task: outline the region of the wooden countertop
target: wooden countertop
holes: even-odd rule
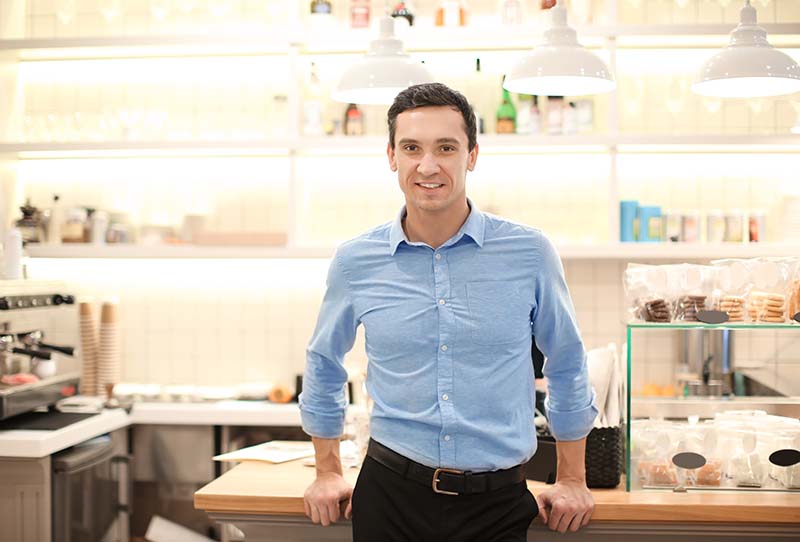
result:
[[[702,492],[674,493],[666,491],[650,491],[627,493],[623,489],[593,489],[596,506],[592,521],[662,522],[775,523],[800,523],[800,493],[758,492]],[[304,515],[303,494],[306,487],[313,481],[314,468],[303,466],[301,460],[277,465],[260,462],[243,462],[196,492],[194,498],[195,508],[211,512],[275,515]],[[348,469],[344,475],[351,484],[355,484],[358,473],[357,469]],[[547,486],[543,483],[528,481],[528,486],[534,494]]]

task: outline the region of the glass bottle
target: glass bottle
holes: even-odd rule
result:
[[[501,17],[503,25],[517,25],[522,23],[522,8],[520,0],[504,0],[501,7]]]
[[[370,7],[369,0],[351,0],[350,13],[350,26],[353,28],[368,28],[370,23]]]
[[[477,98],[482,95],[482,91],[484,90],[484,79],[481,70],[481,62],[480,58],[475,58],[475,72],[472,78],[473,83],[470,87],[470,97],[472,100],[472,108],[476,118],[478,133],[485,134],[486,126],[485,120],[477,104]]]
[[[350,136],[359,136],[363,135],[363,114],[356,104],[350,103],[345,111],[344,120],[344,134]]]
[[[442,0],[437,8],[435,22],[436,26],[451,27],[457,27],[466,25],[467,12],[461,1],[457,0]]]
[[[312,61],[309,75],[303,107],[303,133],[306,135],[323,135],[322,109],[322,93],[321,84],[316,70],[316,66]]]
[[[332,9],[331,2],[327,0],[312,0],[310,7],[310,14],[332,14]]]
[[[504,87],[502,95],[502,103],[498,106],[496,114],[496,132],[499,134],[511,133],[512,135],[516,130],[516,120],[517,114],[516,109],[511,99],[510,93]]]
[[[403,19],[408,22],[408,26],[412,26],[414,22],[414,15],[409,2],[405,2],[401,1],[396,4],[391,14],[392,17],[396,19]]]

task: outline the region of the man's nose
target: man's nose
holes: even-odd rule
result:
[[[438,163],[435,158],[431,153],[426,153],[422,158],[418,166],[417,170],[421,175],[425,176],[429,176],[435,174],[439,172],[439,168]]]

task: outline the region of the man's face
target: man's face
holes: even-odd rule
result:
[[[465,188],[466,172],[474,169],[478,153],[477,144],[472,151],[468,151],[468,140],[462,116],[456,109],[444,106],[431,106],[407,110],[397,115],[395,133],[395,149],[388,145],[387,152],[391,169],[398,172],[399,185],[405,196],[407,207],[413,207],[425,212],[440,212],[452,208],[455,204],[466,199]]]

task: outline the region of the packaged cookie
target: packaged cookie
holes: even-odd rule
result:
[[[682,265],[671,266],[668,271],[672,276],[670,283],[676,285],[677,290],[674,294],[673,321],[696,322],[698,312],[710,308],[708,300],[714,289],[714,277],[716,269],[709,266],[690,264],[680,264]]]
[[[788,300],[793,270],[793,263],[787,258],[757,258],[751,260],[750,273],[753,288],[750,292],[747,304],[748,316],[752,322],[780,324],[787,321],[789,309]]]
[[[789,309],[788,316],[792,320],[800,311],[800,259],[793,259],[791,265],[793,270],[788,293],[788,305]]]
[[[629,321],[668,323],[672,321],[672,314],[673,308],[668,296],[670,284],[669,266],[657,266],[637,264],[628,264],[623,279],[628,304]]]
[[[645,419],[632,421],[631,430],[631,448],[630,453],[632,469],[636,474],[636,479],[640,487],[676,487],[678,483],[678,476],[676,468],[670,460],[674,452],[674,444],[680,431],[673,422]]]
[[[700,424],[692,423],[681,425],[681,435],[672,460],[677,467],[676,471],[679,483],[685,487],[720,487],[723,483],[723,461],[718,452],[718,439],[716,426],[713,421]]]
[[[751,273],[751,260],[734,259],[714,260],[711,266],[715,269],[714,278],[714,286],[709,304],[710,308],[727,313],[729,318],[729,322],[736,323],[741,323],[749,321],[747,310],[747,299],[752,288]]]

